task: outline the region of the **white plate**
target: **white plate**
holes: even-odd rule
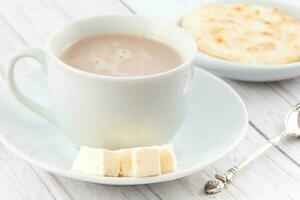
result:
[[[238,80],[249,81],[275,81],[287,79],[296,77],[300,75],[300,62],[291,63],[291,64],[268,65],[264,65],[244,64],[232,62],[217,58],[204,53],[199,52],[197,57],[196,62],[198,66],[207,70],[217,75],[224,77]],[[270,7],[277,8],[281,10],[300,21],[300,2],[293,0],[288,1],[286,0],[202,0],[200,1],[194,0],[194,2],[199,2],[194,5],[188,9],[181,15],[175,19],[177,24],[179,24],[183,16],[187,13],[196,8],[201,6],[214,4],[219,3],[248,3],[260,5]]]
[[[236,146],[243,136],[246,130],[248,122],[247,112],[244,104],[238,94],[226,84],[214,76],[207,73],[199,69],[195,69],[195,77],[192,89],[188,114],[184,124],[172,141],[178,160],[178,171],[157,177],[141,178],[125,178],[103,177],[88,175],[69,170],[78,150],[69,141],[56,127],[26,109],[17,102],[5,88],[0,99],[0,122],[1,140],[7,147],[23,159],[48,171],[59,175],[80,180],[104,184],[121,185],[127,185],[144,184],[160,182],[171,180],[186,176],[199,171],[204,167],[225,155]],[[41,71],[36,71],[20,79],[19,84],[22,90],[37,101],[42,102],[47,106],[46,77]]]

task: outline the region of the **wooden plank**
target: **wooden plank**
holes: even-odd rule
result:
[[[249,117],[251,121],[253,126],[262,134],[268,138],[272,137],[279,133],[284,127],[284,118],[288,111],[296,101],[287,101],[285,97],[280,95],[278,91],[281,87],[273,83],[264,84],[256,83],[246,83],[229,81],[232,87],[237,90],[242,97],[246,104],[249,113]],[[294,138],[286,138],[278,145],[280,149],[286,153],[291,157],[293,161],[300,165],[300,147],[298,144],[298,140]],[[286,93],[282,95],[284,95],[287,97]]]
[[[125,7],[121,5],[119,1],[115,0],[106,1],[104,0],[97,1],[89,0],[88,1],[82,0],[75,1],[69,0],[59,1],[61,0],[55,0],[56,7],[57,7],[61,8],[59,10],[67,14],[70,18],[74,19],[91,16],[100,15],[122,14],[126,14],[130,12],[125,8]]]
[[[66,189],[65,191],[65,189],[64,186],[60,184],[60,181],[52,174],[48,172],[43,170],[38,167],[31,165],[32,168],[39,177],[44,183],[47,187],[51,193],[54,198],[55,196],[55,199],[67,200],[71,200],[73,199]],[[24,160],[23,162],[25,162]]]
[[[130,11],[138,14],[141,15],[159,19],[167,21],[174,21],[174,16],[178,16],[178,14],[183,12],[188,4],[186,2],[177,0],[173,1],[163,0],[146,0],[142,1],[132,0],[122,0],[123,4],[124,4],[129,7]]]
[[[87,199],[92,200],[105,199],[114,200],[114,199],[118,200],[127,199],[135,199],[139,200],[148,199],[154,200],[159,199],[145,186],[115,186],[103,185],[78,181],[66,178],[55,176],[56,178],[68,193],[71,195],[72,199],[78,200]]]
[[[25,44],[23,40],[19,37],[17,33],[11,30],[11,29],[4,20],[0,14],[0,24],[1,30],[0,35],[1,39],[0,52],[1,61],[0,62],[0,73],[2,77],[4,74],[4,65],[7,61],[8,57],[14,50],[19,49],[25,47]],[[26,73],[24,72],[28,71],[28,67],[18,67],[17,72],[19,74]],[[22,63],[21,66],[23,66]]]
[[[50,200],[56,199],[51,192],[51,191],[45,183],[36,173],[30,165],[24,161],[18,158],[0,144],[0,178],[1,176],[0,189],[1,199],[9,200],[24,199],[41,199]]]
[[[49,3],[50,1],[31,0],[30,3],[26,3],[19,0],[11,0],[7,2],[2,4],[1,3],[0,11],[3,21],[6,21],[6,24],[25,41],[32,46],[44,48],[46,45],[46,39],[50,36],[52,32],[60,27],[68,21],[65,15],[59,11],[56,7]]]

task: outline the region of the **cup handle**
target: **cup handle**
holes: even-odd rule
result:
[[[53,123],[55,124],[55,122],[53,114],[49,109],[44,107],[45,106],[40,105],[24,95],[17,86],[14,74],[15,70],[15,66],[18,60],[22,58],[29,57],[38,61],[45,72],[46,72],[46,53],[42,50],[35,48],[25,48],[25,49],[17,51],[9,60],[7,64],[6,69],[5,78],[9,89],[15,98],[24,106],[33,112]]]

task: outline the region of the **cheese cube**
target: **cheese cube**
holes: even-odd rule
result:
[[[102,156],[103,154],[104,172],[105,176],[118,177],[120,174],[120,159],[119,154],[113,151],[104,150]]]
[[[120,159],[119,154],[115,153],[115,152],[102,149],[93,148],[82,146],[84,147],[81,147],[78,155],[73,164],[73,165],[72,169],[78,171],[90,174],[102,176],[119,176],[120,170]]]
[[[144,147],[136,148],[132,149],[132,174],[130,174],[134,177],[140,177],[157,176],[161,174],[160,159],[160,151],[158,147],[157,146],[154,146],[150,147]]]
[[[131,149],[121,149],[123,150],[118,150],[118,152],[120,156],[121,165],[120,176],[126,177],[130,177],[131,176],[132,168],[132,160]]]
[[[176,158],[175,154],[173,150],[172,145],[164,145],[160,146],[160,155],[161,169],[161,173],[167,173],[175,171],[177,167]]]

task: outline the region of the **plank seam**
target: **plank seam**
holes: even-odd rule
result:
[[[57,200],[57,199],[51,190],[48,186],[40,176],[37,172],[35,168],[29,163],[29,165],[33,172],[38,178],[42,183],[53,198],[53,199]]]
[[[275,84],[277,83],[270,84],[272,83],[268,83],[265,85],[269,86],[270,89],[275,93],[282,97],[288,104],[292,105],[294,104],[275,87],[282,88],[280,89],[284,90],[284,92],[296,101],[298,101],[297,97],[296,97],[288,91],[284,89],[280,83]]]
[[[54,1],[50,1],[52,5],[58,9],[65,17],[65,18],[70,19],[72,19],[72,17],[68,14],[66,10],[61,7],[56,1],[52,2]]]
[[[139,187],[140,186],[133,186],[135,190],[136,189],[144,198],[145,196],[145,199],[150,200],[148,197],[149,196],[147,196],[143,193]],[[149,190],[147,187],[145,188],[148,190]],[[157,196],[155,194],[152,195]],[[150,191],[151,193],[153,192],[151,191]]]
[[[128,12],[129,10],[132,14],[136,15],[138,13],[133,10],[135,9],[133,9],[127,4],[122,0],[118,0],[120,3],[121,4],[126,8],[128,9]]]
[[[57,179],[58,178],[54,175],[50,173],[49,174],[54,180],[57,184],[68,197],[70,200],[74,199],[67,189],[65,188],[63,183],[61,183],[61,181]],[[70,179],[73,180],[75,179]]]
[[[300,163],[299,163],[286,153],[286,152],[276,145],[275,147],[274,145],[275,148],[289,159],[297,166],[300,168]],[[263,133],[256,125],[251,122],[253,121],[249,121],[249,124],[263,137],[267,140],[271,139]]]
[[[0,20],[2,20],[4,24],[8,25],[7,26],[11,31],[12,32],[17,36],[22,43],[28,45],[28,44],[25,39],[21,36],[17,30],[12,26],[10,24],[4,16],[0,15]]]
[[[148,188],[149,192],[150,190],[159,200],[163,200],[163,198],[158,194],[148,185],[145,186]]]

